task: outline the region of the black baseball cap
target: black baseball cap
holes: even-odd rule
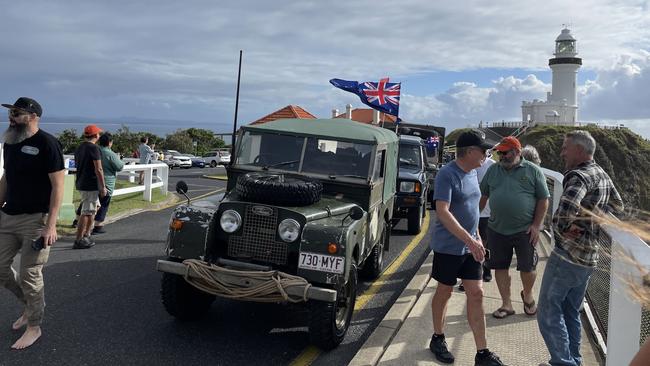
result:
[[[42,117],[42,108],[38,102],[33,99],[26,97],[19,97],[13,105],[11,104],[2,104],[2,106],[11,109],[19,109],[31,113],[35,113],[38,117]]]
[[[484,136],[481,132],[474,130],[471,130],[461,133],[456,142],[456,147],[469,147],[474,146],[479,147],[485,150],[492,149],[494,146],[486,142]]]

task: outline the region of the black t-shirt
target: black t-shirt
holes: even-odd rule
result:
[[[98,191],[98,180],[95,171],[94,161],[97,160],[101,161],[101,153],[99,147],[95,144],[85,140],[77,149],[75,153],[76,179],[76,188],[80,191]]]
[[[3,144],[3,154],[6,179],[6,188],[5,204],[2,210],[6,213],[12,215],[38,213],[45,213],[49,212],[50,194],[52,189],[48,174],[65,169],[61,145],[55,137],[39,129],[36,134],[17,144]]]

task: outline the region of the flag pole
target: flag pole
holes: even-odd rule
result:
[[[242,58],[242,50],[240,50],[239,59],[239,63],[237,83],[236,96],[235,111],[234,115],[233,130],[231,141],[231,157],[230,164],[232,164],[235,157],[235,153],[236,135],[237,127],[238,109],[240,89],[241,72]]]

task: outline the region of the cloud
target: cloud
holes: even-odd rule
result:
[[[420,97],[412,95],[405,95],[402,99],[401,107],[405,114],[405,119],[409,121],[424,123],[436,122],[450,128],[464,127],[469,124],[476,125],[479,121],[512,120],[521,120],[521,101],[540,97],[550,90],[551,86],[538,79],[535,75],[531,74],[522,79],[513,76],[501,77],[493,81],[489,87],[481,87],[471,82],[456,82],[446,92],[435,95]]]
[[[239,49],[244,51],[239,120],[251,121],[288,104],[298,104],[320,116],[329,116],[331,108],[343,109],[346,103],[360,104],[354,97],[333,89],[326,81],[334,77],[355,80],[374,80],[387,75],[396,80],[425,72],[459,72],[461,77],[445,87],[403,96],[402,110],[407,118],[420,121],[434,120],[457,124],[488,120],[520,118],[520,100],[543,99],[550,88],[533,75],[522,78],[511,76],[512,70],[545,71],[562,21],[572,21],[581,57],[585,58],[583,69],[596,71],[599,77],[580,88],[585,104],[580,113],[595,118],[620,118],[616,110],[626,106],[625,118],[650,118],[647,108],[647,92],[637,89],[647,77],[647,54],[643,49],[650,49],[650,20],[646,6],[636,1],[590,0],[572,3],[561,0],[547,0],[541,12],[534,1],[482,1],[428,2],[413,0],[378,4],[372,0],[319,2],[278,0],[273,2],[245,0],[221,3],[205,0],[141,2],[118,0],[108,2],[35,0],[28,2],[14,2],[4,8],[0,33],[20,35],[6,38],[0,52],[1,100],[14,101],[17,95],[31,95],[42,101],[47,115],[125,116],[203,121],[233,120]],[[487,85],[462,77],[464,71],[503,69],[503,75]],[[612,65],[612,55],[627,55],[626,59]]]
[[[641,50],[637,56],[629,55],[623,55],[618,57],[608,69],[600,70],[595,80],[589,80],[581,90],[581,119],[636,120],[650,118],[650,73],[650,53]]]

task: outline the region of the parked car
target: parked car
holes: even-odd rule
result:
[[[259,125],[243,126],[239,133],[236,160],[228,168],[227,192],[178,206],[172,214],[166,242],[167,260],[158,260],[157,269],[162,272],[162,302],[168,313],[180,319],[194,319],[206,313],[217,295],[247,301],[296,302],[309,308],[309,336],[312,343],[324,349],[332,349],[341,343],[349,327],[357,295],[357,272],[369,279],[376,279],[383,270],[383,252],[389,249],[397,170],[398,137],[389,130],[341,119],[314,120],[282,119]],[[276,280],[289,278],[292,284],[279,291]],[[198,277],[218,286],[194,287]],[[254,290],[261,285],[271,285],[267,294],[263,296]],[[187,185],[180,180],[176,188],[181,195],[187,193]],[[211,274],[209,279],[199,273],[208,268]]]
[[[190,154],[186,154],[191,160],[192,165],[190,166],[194,167],[205,168],[206,162],[204,158],[195,156],[195,155]]]
[[[433,201],[434,184],[435,176],[440,167],[447,162],[444,159],[444,151],[445,135],[446,129],[443,127],[428,125],[401,123],[396,125],[393,123],[385,123],[384,127],[393,131],[397,131],[398,135],[406,135],[419,137],[424,142],[425,162],[428,165],[431,172],[430,177],[430,182],[428,192],[427,201],[431,203],[431,208],[435,210],[435,205]]]
[[[426,154],[423,140],[419,137],[406,135],[401,135],[399,145],[399,171],[397,181],[397,190],[393,216],[396,221],[402,218],[408,219],[407,226],[409,234],[417,234],[421,231],[423,220],[426,216],[426,208],[430,191],[433,186],[433,172],[435,168],[427,163],[425,158]]]
[[[219,165],[226,165],[230,163],[231,152],[229,148],[222,148],[224,149],[219,149],[211,151],[203,155],[207,165],[208,164],[213,168]]]
[[[190,157],[175,150],[163,150],[163,152],[166,156],[168,155],[172,156],[169,159],[173,162],[175,166],[178,165],[179,167],[188,169],[192,167],[192,162],[190,158]]]

